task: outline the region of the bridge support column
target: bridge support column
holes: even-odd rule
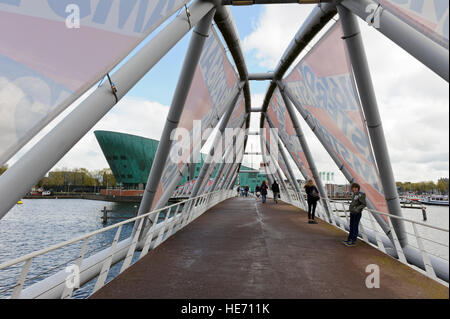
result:
[[[390,214],[402,217],[402,212],[390,159],[380,115],[367,60],[357,19],[348,9],[338,4],[337,8],[341,21],[344,35],[344,39],[350,59],[355,77],[361,101],[362,106],[367,123],[368,130],[380,176],[388,209]],[[407,237],[403,222],[398,219],[393,219],[392,222],[399,241],[402,247],[407,244]]]
[[[299,121],[298,120],[291,102],[287,97],[285,93],[284,86],[281,82],[277,82],[278,86],[289,115],[291,119],[298,138],[304,153],[310,169],[319,191],[321,197],[321,201],[327,215],[330,221],[332,221],[332,210],[329,204],[329,200],[324,186],[322,182],[313,158],[312,154],[310,150]],[[340,222],[339,220],[336,222]]]
[[[172,145],[171,136],[172,131],[177,128],[181,115],[183,111],[187,96],[191,86],[196,68],[198,64],[203,48],[205,41],[208,36],[213,17],[216,9],[212,9],[200,20],[193,33],[180,76],[174,95],[163,132],[156,152],[155,157],[146,186],[145,192],[139,208],[138,215],[146,214],[151,208],[157,189],[162,174]]]

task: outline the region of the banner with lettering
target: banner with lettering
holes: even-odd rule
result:
[[[449,0],[376,0],[382,7],[398,17],[416,29],[442,46],[448,49],[449,47]],[[375,21],[376,19],[377,10],[381,10],[375,6],[372,8],[372,14]]]
[[[193,154],[200,154],[200,149],[212,132],[211,128],[215,127],[226,110],[227,103],[233,99],[233,94],[237,94],[239,89],[238,77],[236,71],[227,57],[226,52],[213,26],[210,31],[210,35],[206,40],[200,60],[195,72],[193,82],[187,97],[183,112],[179,123],[178,128],[188,134],[189,138],[173,144],[153,202],[153,208],[164,192],[174,192],[168,188],[174,178],[181,178],[180,172],[183,165],[193,160],[197,162],[200,158],[192,158]]]
[[[15,153],[57,116],[104,76],[121,61],[147,36],[185,4],[188,0],[126,0],[0,0],[0,166],[10,159]]]
[[[296,132],[291,118],[290,117],[283,99],[278,88],[276,88],[273,94],[273,96],[268,106],[267,115],[269,119],[278,130],[278,133],[281,140],[305,179],[305,180],[312,179],[313,175],[310,169]]]
[[[314,132],[322,142],[328,146],[342,162],[351,174],[355,181],[360,184],[373,208],[383,212],[387,212],[387,207],[368,135],[364,117],[357,93],[351,67],[342,38],[343,34],[340,22],[336,22],[290,73],[285,80],[286,86],[292,96],[304,108],[299,112],[307,115],[313,124]]]

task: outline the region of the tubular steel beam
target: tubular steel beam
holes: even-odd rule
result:
[[[246,110],[248,114],[251,109],[251,100],[250,87],[248,79],[248,71],[241,45],[238,31],[235,23],[232,17],[231,11],[229,7],[221,6],[217,6],[214,20],[225,41],[226,44],[234,61],[241,80],[245,83],[243,88]],[[247,117],[246,128],[250,127],[250,117]]]
[[[155,156],[148,179],[143,197],[139,208],[138,215],[146,214],[151,209],[156,192],[172,145],[171,135],[173,130],[177,128],[186,100],[189,91],[193,80],[196,68],[202,52],[205,41],[208,36],[210,28],[215,11],[215,9],[211,9],[197,25],[193,33],[178,82],[171,105],[157,150]]]
[[[34,185],[117,103],[115,96],[111,91],[110,85],[106,83],[99,87],[74,110],[68,115],[0,177],[0,219],[4,216],[17,202]],[[214,3],[196,0],[189,8],[190,15],[188,19],[185,10],[155,36],[152,40],[119,68],[111,77],[118,90],[117,95],[118,101],[171,49],[190,29],[190,25],[196,25],[200,20],[204,16],[214,8]]]
[[[402,211],[387,146],[382,125],[382,121],[379,113],[377,101],[373,86],[369,68],[357,19],[355,15],[345,7],[339,5],[338,10],[343,30],[345,43],[352,67],[360,97],[362,106],[367,124],[369,134],[384,193],[388,209],[390,214],[402,217]],[[400,243],[403,248],[407,243],[407,237],[403,222],[399,219],[394,219],[393,225]]]
[[[241,6],[263,4],[290,4],[288,3],[297,4],[315,4],[327,2],[331,2],[333,0],[222,0],[222,4],[225,5]]]
[[[413,56],[437,74],[448,82],[449,80],[449,49],[443,47],[394,15],[387,10],[383,10],[379,17],[379,25],[376,29]],[[378,2],[370,0],[344,0],[340,4],[358,16],[365,21],[368,15],[366,8],[370,5],[378,6]]]
[[[273,72],[269,72],[267,73],[257,73],[249,74],[248,76],[248,80],[260,81],[271,80],[273,79],[274,75],[274,73]]]

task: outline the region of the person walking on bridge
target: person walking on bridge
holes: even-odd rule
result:
[[[262,203],[265,203],[266,201],[266,199],[268,187],[266,183],[266,181],[263,181],[260,187],[262,199]]]
[[[260,194],[261,189],[259,185],[256,185],[255,190],[256,197],[259,198],[261,193]]]
[[[350,229],[349,234],[347,240],[343,242],[347,246],[355,246],[357,241],[359,225],[361,218],[363,209],[366,207],[366,194],[360,191],[360,185],[354,182],[351,187],[352,191],[352,200],[349,207],[350,215]]]
[[[311,224],[318,224],[315,220],[315,213],[317,205],[318,200],[319,201],[320,197],[319,192],[317,188],[314,184],[313,180],[309,179],[311,180],[308,180],[304,187],[305,191],[307,195],[308,213],[308,223]]]
[[[280,192],[279,186],[277,182],[275,180],[274,183],[272,185],[272,189],[275,203],[278,203],[278,200]]]

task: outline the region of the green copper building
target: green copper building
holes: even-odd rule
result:
[[[155,140],[134,135],[109,131],[95,131],[94,133],[108,163],[118,183],[121,183],[126,189],[144,189],[151,169],[159,142]],[[256,185],[260,185],[266,178],[266,174],[259,174],[259,171],[243,166],[241,166],[242,173],[239,173],[239,181],[242,186],[248,185],[252,191]],[[196,164],[193,178],[197,178],[204,161],[203,155],[201,158],[201,162]],[[180,185],[185,184],[189,178],[188,174],[181,180]],[[216,171],[212,177],[215,177]]]

